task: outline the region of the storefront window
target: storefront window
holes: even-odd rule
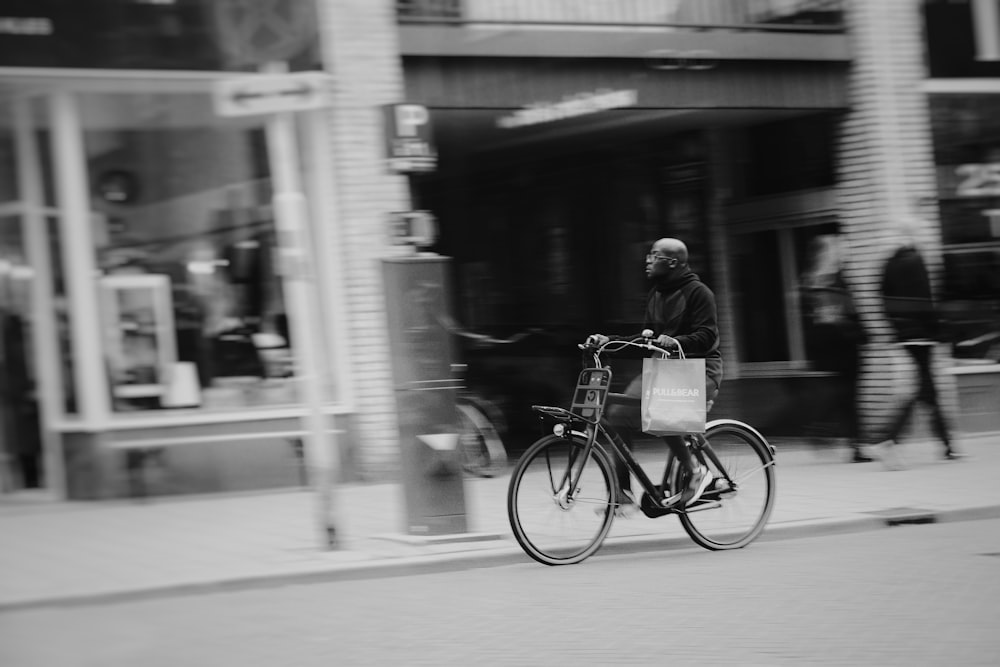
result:
[[[932,122],[944,256],[944,273],[942,303],[955,358],[973,363],[1000,363],[1000,95],[936,95],[931,98]]]
[[[111,388],[113,409],[118,412],[168,408],[224,409],[294,403],[297,395],[292,369],[290,339],[281,283],[271,259],[275,236],[268,163],[262,121],[222,119],[214,115],[208,94],[92,94],[79,96],[91,195],[105,361]]]
[[[818,359],[810,324],[805,318],[801,297],[805,273],[811,266],[810,254],[816,240],[821,237],[837,238],[838,226],[836,222],[820,218],[802,220],[793,225],[734,234],[731,245],[734,261],[735,278],[732,284],[740,362],[754,364],[782,364],[793,367],[803,366],[808,362],[813,367]]]

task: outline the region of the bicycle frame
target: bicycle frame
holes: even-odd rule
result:
[[[612,370],[601,365],[600,355],[606,348],[611,352],[630,346],[662,353],[652,342],[650,332],[639,337],[612,342],[593,336],[579,347],[591,356],[585,358],[570,408],[533,405],[533,409],[548,422],[551,432],[535,441],[514,466],[508,490],[507,511],[514,537],[529,556],[547,566],[578,563],[594,554],[607,536],[618,513],[621,474],[626,471],[637,478],[644,491],[637,508],[650,518],[676,514],[682,527],[696,544],[712,551],[744,548],[759,536],[766,525],[775,503],[774,448],[754,429],[737,420],[721,419],[706,423],[704,434],[684,434],[691,455],[710,469],[711,477],[696,501],[687,501],[687,452],[667,453],[662,485],[656,486],[636,457],[630,444],[623,441],[613,423],[605,419],[605,409],[611,396]]]
[[[580,373],[570,410],[548,406],[531,406],[534,410],[559,420],[562,425],[561,432],[558,423],[553,432],[561,436],[568,426],[571,433],[587,439],[583,450],[579,455],[579,461],[572,459],[557,487],[561,502],[572,499],[572,494],[577,487],[585,465],[600,436],[602,449],[606,449],[606,443],[611,445],[611,450],[626,466],[637,479],[656,509],[666,512],[684,513],[688,510],[663,503],[662,490],[657,488],[627,445],[614,439],[604,421],[604,412],[609,394],[612,372],[610,368],[600,366],[600,354],[608,345],[619,343],[622,347],[633,346],[661,353],[665,351],[648,343],[638,343],[634,341],[614,341],[606,344],[595,350],[591,349],[593,365],[584,368]],[[725,476],[725,480],[734,490],[737,486],[704,437],[699,434],[688,434],[695,441],[689,445],[700,460],[706,454]],[[586,424],[584,432],[572,430],[574,422]],[[698,509],[710,509],[718,504],[705,504]],[[665,478],[669,473],[668,466],[664,473]],[[617,490],[617,479],[612,483]]]

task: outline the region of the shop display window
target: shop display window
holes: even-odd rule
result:
[[[234,120],[215,116],[208,94],[80,94],[81,120],[91,188],[91,201],[105,359],[114,411],[121,412],[175,408],[232,409],[289,404],[299,401],[281,279],[271,259],[276,237],[263,120],[256,118]]]
[[[966,363],[1000,363],[1000,95],[933,95],[930,101],[943,247],[942,311],[955,358]]]
[[[838,224],[826,216],[807,216],[774,228],[749,231],[736,230],[730,245],[733,261],[732,299],[735,309],[739,361],[745,364],[758,364],[765,370],[776,365],[786,368],[814,368],[822,351],[815,343],[811,324],[805,315],[802,298],[805,275],[814,260],[812,256],[816,241],[824,236],[839,244]]]

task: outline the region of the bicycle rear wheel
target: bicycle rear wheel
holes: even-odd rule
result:
[[[457,403],[460,419],[460,434],[459,445],[463,469],[472,474],[482,477],[492,477],[501,473],[506,469],[508,461],[506,450],[501,439],[488,416],[472,403]]]
[[[508,512],[511,528],[519,544],[530,557],[549,566],[578,563],[595,553],[610,530],[614,518],[615,476],[607,454],[599,445],[594,445],[572,493],[565,482],[568,471],[578,464],[587,443],[582,438],[550,435],[538,440],[525,451],[512,472],[508,493]]]
[[[712,425],[704,435],[709,445],[703,452],[704,463],[708,466],[714,478],[701,500],[679,516],[683,528],[696,544],[710,550],[725,550],[746,547],[763,531],[773,508],[775,497],[775,481],[774,460],[769,446],[753,431],[736,422]],[[733,484],[729,484],[720,467],[725,470]]]

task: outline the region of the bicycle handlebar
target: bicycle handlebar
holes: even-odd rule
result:
[[[647,329],[643,331],[641,335],[629,339],[609,340],[599,345],[594,345],[589,339],[583,343],[578,344],[578,348],[585,351],[589,351],[593,356],[596,362],[605,351],[612,353],[620,351],[628,347],[633,347],[668,356],[674,351],[658,346],[651,342],[653,332]],[[677,350],[682,354],[682,350]]]

